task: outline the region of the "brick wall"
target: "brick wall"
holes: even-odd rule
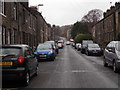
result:
[[[32,9],[28,7],[28,3],[26,2],[27,3],[21,2],[23,3],[19,2],[4,2],[4,12],[5,10],[4,14],[0,14],[0,15],[2,18],[2,23],[0,24],[2,28],[2,43],[5,44],[27,44],[31,46],[31,47],[36,46],[40,43],[42,43],[48,40],[50,35],[49,31],[50,31],[51,28],[49,27],[47,23],[44,19],[42,15],[37,11],[33,10]]]

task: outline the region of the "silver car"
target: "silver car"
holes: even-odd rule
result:
[[[118,72],[120,69],[120,41],[111,41],[107,46],[104,51],[104,58],[103,63],[105,67],[108,66],[108,65],[113,67],[113,70],[114,72]]]

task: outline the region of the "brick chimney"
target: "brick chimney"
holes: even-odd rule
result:
[[[114,12],[115,10],[115,6],[111,6],[110,8],[111,12]]]
[[[37,6],[30,6],[30,9],[37,11],[38,10]]]
[[[103,13],[104,19],[106,16],[106,12]]]
[[[110,9],[107,9],[106,16],[110,15]]]
[[[120,8],[120,2],[116,2],[115,5],[116,10],[117,9]]]

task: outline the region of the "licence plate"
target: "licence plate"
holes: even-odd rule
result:
[[[46,55],[40,55],[40,57],[46,57]]]
[[[94,52],[92,53],[96,53],[98,52]]]
[[[0,62],[0,65],[13,65],[13,62]]]

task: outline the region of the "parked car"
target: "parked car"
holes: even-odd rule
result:
[[[88,44],[93,44],[93,41],[91,40],[83,40],[81,46],[81,53],[85,53],[86,50],[85,50]]]
[[[103,60],[105,68],[107,65],[108,67],[108,65],[113,67],[113,71],[116,72],[118,72],[120,69],[120,41],[111,41],[107,46],[104,51],[104,60]]]
[[[70,44],[74,47],[75,47],[75,43],[73,42]]]
[[[74,42],[74,39],[70,39],[70,42]]]
[[[56,53],[53,45],[51,44],[39,44],[35,52],[36,58],[37,56],[38,61],[43,60],[50,60],[54,61],[55,57],[56,57]]]
[[[45,41],[47,42],[43,42],[47,44],[52,44],[57,54],[59,53],[59,49],[58,48],[57,43],[54,42],[56,41]]]
[[[58,43],[60,43],[64,44],[64,40],[58,40]]]
[[[68,41],[66,41],[66,45],[70,45],[70,42]]]
[[[63,48],[63,43],[59,42],[57,45],[59,49]]]
[[[86,53],[88,56],[91,55],[102,55],[102,50],[98,44],[88,44],[86,48]]]
[[[77,47],[76,47],[79,52],[81,49],[81,43],[77,44]]]
[[[78,47],[81,46],[81,43],[76,43],[75,45],[75,49],[76,49],[80,48]]]
[[[36,58],[35,57],[34,53],[32,51],[31,47],[30,47],[27,45],[2,45],[0,48],[1,54],[0,52],[0,57],[2,57],[2,62],[0,62],[0,65],[2,65],[2,79],[5,80],[18,80],[23,81],[24,86],[25,85],[29,85],[30,81],[30,79],[33,75],[37,75],[38,73],[38,62]]]

